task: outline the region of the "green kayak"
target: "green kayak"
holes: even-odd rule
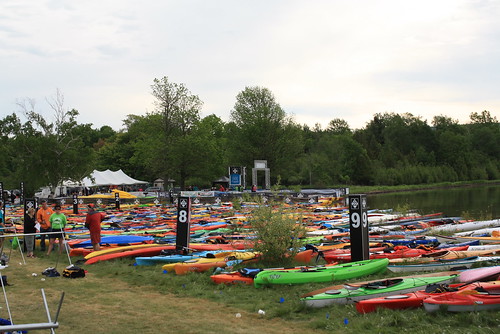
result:
[[[306,306],[313,307],[322,307],[334,304],[347,304],[366,299],[384,297],[382,296],[400,295],[423,289],[430,284],[438,284],[451,283],[457,279],[458,274],[452,274],[454,275],[440,276],[416,277],[386,279],[356,286],[345,285],[342,288],[329,290],[324,292],[302,298],[301,301],[305,302]]]
[[[259,287],[263,285],[280,284],[299,284],[317,282],[329,282],[350,279],[364,276],[383,271],[387,268],[389,260],[385,258],[383,259],[378,259],[361,261],[341,264],[339,265],[314,268],[308,268],[288,270],[267,270],[259,272],[254,279],[254,286]]]

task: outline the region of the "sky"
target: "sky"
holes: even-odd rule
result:
[[[431,123],[434,116],[443,115],[467,124],[471,113],[487,110],[495,117],[500,118],[500,1],[476,0],[251,0],[84,0],[1,0],[0,5],[0,120],[14,112],[22,117],[20,104],[30,100],[35,102],[35,111],[52,121],[55,114],[48,103],[55,100],[58,90],[64,98],[64,108],[79,110],[78,123],[92,123],[96,129],[106,124],[119,131],[127,115],[144,115],[155,110],[150,88],[155,78],[169,77],[169,81],[183,84],[203,101],[202,118],[214,113],[227,123],[239,92],[254,86],[269,88],[285,112],[301,124],[327,126],[332,119],[341,118],[353,129],[362,129],[378,113],[409,113]]]

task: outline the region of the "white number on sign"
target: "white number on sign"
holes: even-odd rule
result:
[[[366,228],[368,224],[368,222],[367,213],[365,212],[363,212],[363,227]]]
[[[352,227],[355,228],[359,228],[361,222],[360,221],[360,217],[359,213],[355,212],[351,214]]]
[[[188,222],[187,221],[187,211],[186,211],[182,210],[184,211],[179,211],[179,222],[184,223]]]

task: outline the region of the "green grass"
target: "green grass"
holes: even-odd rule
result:
[[[427,314],[424,309],[395,311],[383,310],[365,315],[359,314],[353,305],[334,305],[319,309],[306,308],[299,299],[302,294],[331,285],[344,282],[310,284],[257,288],[246,285],[215,285],[210,278],[210,273],[195,273],[179,276],[172,273],[164,274],[160,266],[135,266],[132,259],[124,259],[99,263],[82,267],[88,271],[87,277],[82,279],[48,278],[42,282],[40,273],[44,268],[55,265],[57,255],[27,260],[27,264],[22,266],[19,251],[13,252],[9,266],[2,272],[13,286],[7,287],[14,318],[19,323],[36,320],[42,322],[44,313],[41,309],[40,287],[46,289],[52,311],[62,291],[67,292],[60,318],[61,328],[57,333],[138,333],[170,332],[156,329],[174,325],[176,333],[247,333],[253,330],[262,333],[398,333],[404,330],[413,333],[495,333],[499,330],[500,312],[462,313],[458,314],[444,313]],[[399,276],[393,273],[388,272],[349,281],[353,282]],[[66,256],[61,256],[58,267],[60,273],[67,264]],[[257,315],[257,310],[264,310],[266,314],[263,318]],[[236,323],[235,313],[244,314]],[[38,273],[38,277],[32,277],[33,272]]]
[[[363,193],[367,194],[371,193],[390,192],[400,192],[420,190],[428,189],[445,188],[476,186],[492,184],[493,185],[499,183],[499,180],[479,180],[477,181],[445,182],[439,183],[425,184],[409,185],[387,186],[359,186],[353,185],[349,186],[350,192],[351,194],[359,193]]]
[[[319,309],[306,308],[299,299],[302,294],[328,286],[328,284],[310,284],[291,286],[276,286],[260,288],[244,285],[216,285],[211,282],[209,273],[194,273],[182,276],[161,273],[161,267],[130,266],[131,261],[121,260],[110,263],[101,263],[88,268],[98,275],[104,277],[118,277],[132,286],[140,287],[146,284],[163,293],[172,293],[180,297],[193,297],[201,300],[209,300],[254,313],[261,309],[266,311],[266,317],[283,319],[287,321],[308,322],[312,329],[343,333],[359,333],[363,332],[380,333],[394,333],[406,328],[413,333],[494,333],[499,329],[500,312],[467,313],[461,314],[442,313],[428,314],[423,309],[398,311],[384,310],[365,315],[359,314],[353,305],[336,305]],[[391,272],[358,279],[357,281],[397,276]]]

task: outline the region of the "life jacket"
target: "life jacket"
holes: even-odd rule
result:
[[[63,272],[62,276],[68,278],[78,278],[85,277],[85,271],[81,268],[77,266],[73,265],[70,265],[63,270]]]

